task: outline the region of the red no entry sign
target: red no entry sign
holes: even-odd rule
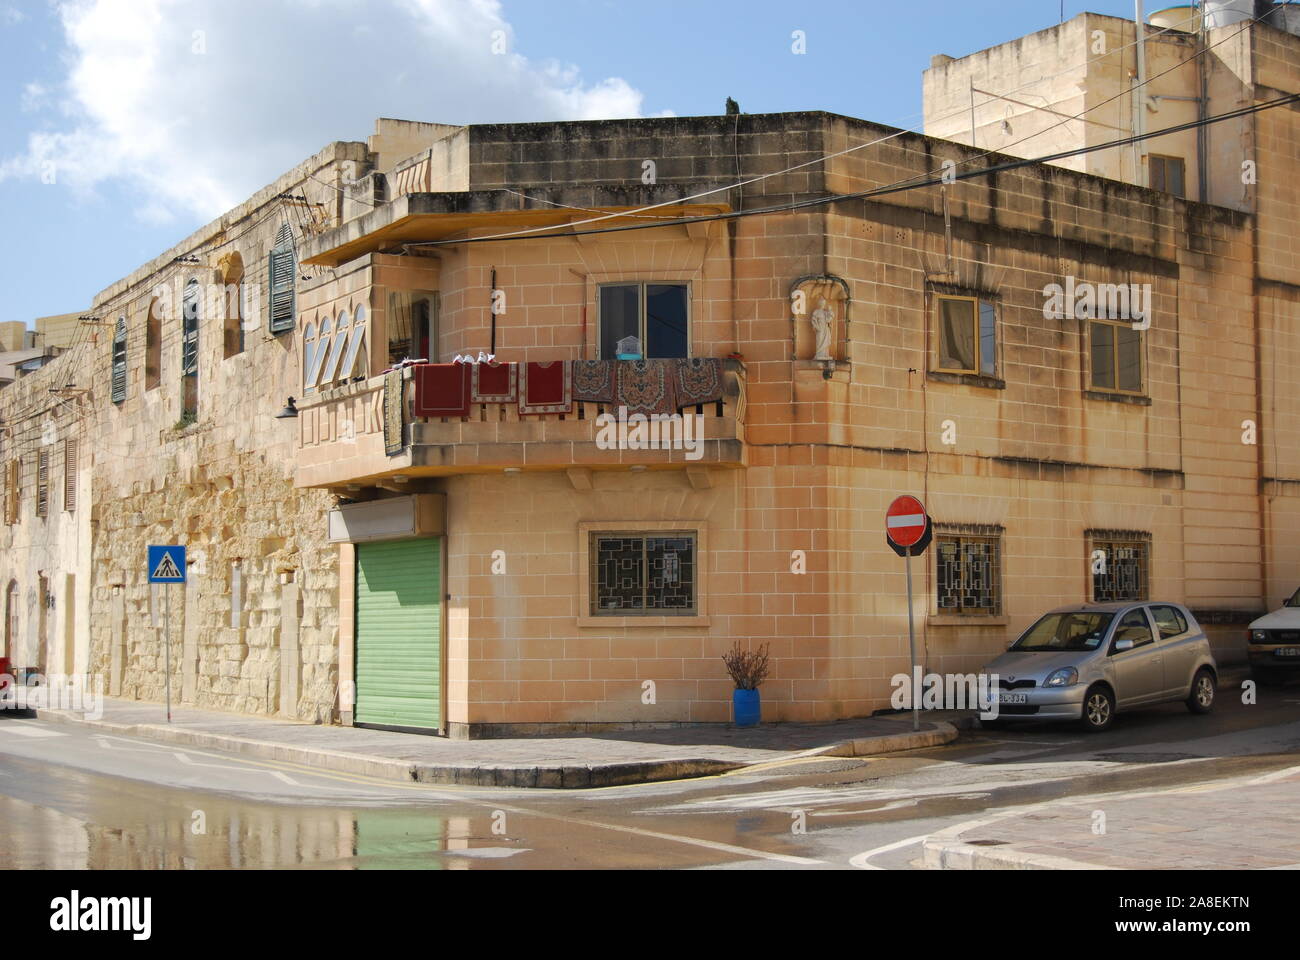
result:
[[[924,506],[916,497],[905,495],[897,498],[892,502],[886,513],[886,533],[889,540],[899,547],[913,547],[923,538],[928,524]]]

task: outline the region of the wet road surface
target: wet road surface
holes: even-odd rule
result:
[[[0,865],[6,868],[135,869],[317,868],[510,869],[549,868],[903,869],[916,865],[920,840],[934,831],[1007,807],[1107,792],[1176,785],[1280,769],[1300,763],[1300,685],[1260,689],[1258,705],[1242,705],[1232,689],[1222,689],[1215,714],[1196,718],[1178,704],[1122,715],[1108,733],[1092,736],[1069,726],[1034,724],[967,733],[955,744],[872,759],[808,758],[709,778],[581,791],[506,790],[405,784],[100,733],[70,725],[0,715]]]

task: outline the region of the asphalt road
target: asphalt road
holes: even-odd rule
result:
[[[811,758],[711,778],[580,791],[502,790],[411,785],[103,734],[71,725],[0,715],[0,866],[7,868],[380,868],[469,869],[551,868],[906,869],[917,865],[920,841],[930,833],[1008,807],[1105,792],[1175,785],[1279,769],[1300,763],[1300,684],[1259,688],[1259,704],[1243,706],[1235,689],[1222,688],[1215,714],[1197,718],[1176,704],[1120,716],[1109,732],[1094,736],[1067,726],[1031,724],[968,733],[952,745],[864,760]]]

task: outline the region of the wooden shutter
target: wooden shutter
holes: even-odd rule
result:
[[[6,488],[5,519],[7,523],[12,524],[17,522],[19,510],[20,490],[19,486],[20,472],[20,459],[12,459],[6,465]]]
[[[76,440],[66,440],[64,446],[65,453],[64,476],[64,510],[68,512],[75,512],[77,503],[78,459],[78,445]]]
[[[37,456],[37,492],[36,513],[37,517],[46,517],[48,513],[48,490],[49,468],[49,455],[48,450],[41,450]]]
[[[124,402],[126,395],[127,374],[126,361],[127,348],[126,343],[127,334],[126,319],[123,315],[116,323],[112,345],[112,364],[111,401],[116,404]]]
[[[269,328],[273,334],[292,330],[294,326],[296,273],[296,262],[291,228],[286,224],[280,228],[275,246],[269,257],[269,278],[271,293]]]

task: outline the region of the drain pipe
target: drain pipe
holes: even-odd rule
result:
[[[1137,73],[1136,86],[1133,91],[1134,134],[1140,138],[1145,132],[1145,115],[1144,117],[1146,91],[1145,20],[1142,0],[1135,0],[1136,54]],[[1135,145],[1136,182],[1140,186],[1148,186],[1147,168],[1143,162],[1145,140],[1139,140]]]

